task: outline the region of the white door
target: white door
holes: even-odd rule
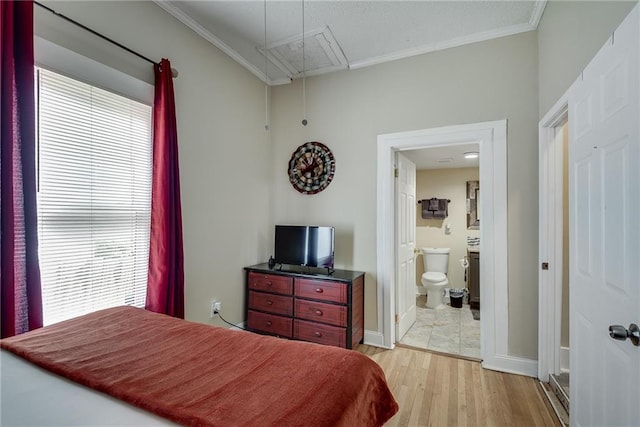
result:
[[[397,286],[396,299],[396,341],[399,341],[416,321],[416,280],[415,251],[416,213],[417,209],[416,194],[416,165],[401,154],[397,152],[396,161],[396,229],[395,233],[396,239],[396,282]]]
[[[571,371],[570,380],[571,424],[578,426],[640,426],[640,347],[633,346],[630,340],[618,341],[609,337],[609,325],[618,324],[628,328],[631,323],[640,324],[640,160],[639,121],[640,71],[638,66],[640,13],[637,5],[584,71],[582,78],[569,90],[570,184],[570,361]]]

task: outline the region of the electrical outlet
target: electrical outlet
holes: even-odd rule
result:
[[[218,299],[213,299],[212,301],[211,299],[210,312],[210,318],[214,318],[217,317],[218,313],[221,309],[221,303]]]

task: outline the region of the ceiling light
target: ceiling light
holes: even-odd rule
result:
[[[477,152],[465,152],[464,154],[464,158],[467,159],[475,159],[479,157],[479,153]]]

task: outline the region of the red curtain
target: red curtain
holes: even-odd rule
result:
[[[153,161],[151,231],[149,269],[146,303],[146,309],[184,319],[184,276],[182,227],[178,159],[177,131],[174,94],[170,60],[164,59],[155,68],[155,93],[153,119]]]
[[[34,62],[33,31],[33,1],[0,1],[0,53],[1,91],[0,100],[1,132],[0,180],[1,229],[0,236],[1,254],[0,268],[1,290],[1,338],[13,336],[42,326],[42,305],[38,250],[36,200]]]

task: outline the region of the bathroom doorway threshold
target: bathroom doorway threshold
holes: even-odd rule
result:
[[[400,347],[423,352],[452,358],[457,359],[481,363],[482,359],[458,354],[454,354],[450,353],[427,349],[428,348],[414,346],[405,344],[400,342],[396,344],[396,347]]]
[[[419,294],[416,298],[416,321],[397,344],[434,352],[438,354],[447,355],[454,357],[460,356],[469,360],[481,361],[480,342],[480,321],[474,319],[472,312],[468,304],[464,304],[459,308],[451,306],[448,302],[448,298],[445,298],[445,305],[438,309],[434,309],[426,307],[426,296]]]

